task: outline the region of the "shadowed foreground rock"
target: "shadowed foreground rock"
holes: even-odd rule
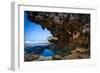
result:
[[[24,60],[27,61],[31,61],[35,60],[39,58],[39,54],[24,54]]]
[[[76,49],[71,51],[71,54],[68,55],[63,58],[66,59],[83,59],[86,58],[84,59],[90,58],[90,53],[89,55],[90,50],[89,49],[81,48],[76,48]]]

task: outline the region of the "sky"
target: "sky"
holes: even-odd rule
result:
[[[41,40],[46,41],[48,40],[46,39],[50,36],[52,36],[52,34],[46,29],[43,30],[41,26],[33,22],[30,22],[27,17],[28,15],[24,10],[24,41],[33,41],[31,42],[36,41],[43,41]]]

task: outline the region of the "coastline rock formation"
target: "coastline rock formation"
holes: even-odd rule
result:
[[[49,30],[53,36],[48,38],[50,39],[48,40],[50,43],[54,43],[56,46],[54,50],[57,55],[54,57],[58,57],[60,58],[59,54],[60,55],[62,56],[60,57],[63,57],[67,55],[63,53],[64,51],[62,50],[70,49],[69,53],[73,52],[71,51],[74,50],[79,47],[84,48],[89,50],[90,48],[90,14],[86,14],[72,13],[66,13],[56,12],[58,13],[54,12],[41,12],[27,11],[28,15],[28,20],[32,22],[36,23],[42,26],[43,29],[47,28],[47,30]]]

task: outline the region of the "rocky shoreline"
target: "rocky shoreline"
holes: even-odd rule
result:
[[[49,56],[45,56],[38,54],[24,54],[24,57],[25,61],[42,61],[55,60],[64,60],[77,59],[89,59],[90,57],[90,53],[89,55],[90,50],[88,49],[81,48],[77,48],[74,50],[70,50],[72,51],[68,54],[64,56],[58,55]]]
[[[45,28],[50,31],[53,36],[48,37],[48,40],[49,42],[55,44],[50,46],[49,45],[49,50],[51,50],[55,53],[53,54],[55,55],[51,56],[46,57],[38,53],[39,54],[29,54],[25,53],[25,57],[24,55],[25,61],[30,61],[41,60],[45,59],[43,60],[57,60],[78,59],[85,59],[90,58],[90,14],[86,14],[72,13],[51,12],[38,12],[30,11],[26,11],[28,15],[28,20],[31,22],[38,23],[36,24],[41,25],[41,26],[44,31]]]

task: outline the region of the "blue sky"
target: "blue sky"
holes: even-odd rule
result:
[[[31,22],[27,19],[27,15],[28,16],[26,12],[24,10],[24,41],[28,41],[41,40],[48,40],[46,39],[50,36],[52,36],[50,32],[46,29],[43,30],[41,26],[33,22]]]

